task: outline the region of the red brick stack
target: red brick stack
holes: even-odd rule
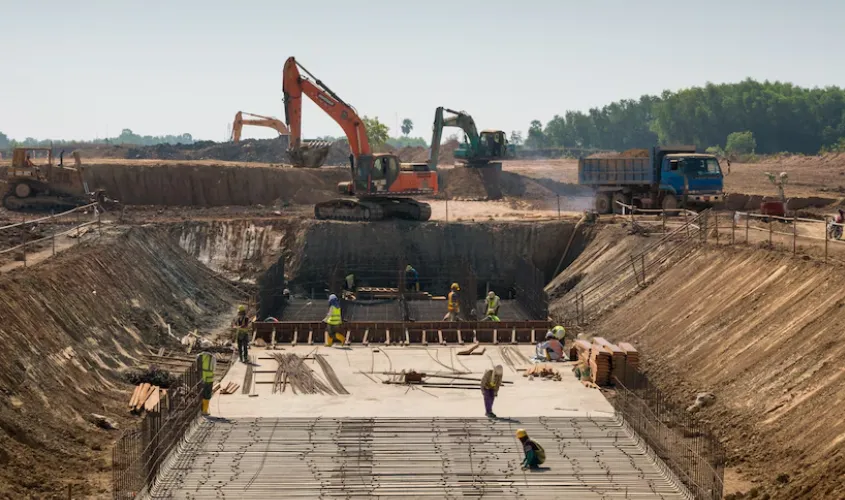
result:
[[[618,346],[626,353],[626,362],[628,369],[638,370],[639,362],[639,354],[637,350],[629,343],[622,342]]]
[[[611,352],[599,344],[593,344],[590,354],[590,360],[591,374],[593,382],[600,386],[607,386],[610,382],[612,357]]]

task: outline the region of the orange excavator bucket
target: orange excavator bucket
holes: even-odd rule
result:
[[[310,141],[303,142],[301,146],[297,148],[292,148],[288,150],[288,154],[294,167],[315,168],[319,168],[325,163],[330,151],[331,143],[326,141]]]

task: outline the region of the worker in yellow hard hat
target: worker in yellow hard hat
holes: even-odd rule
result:
[[[460,315],[459,294],[460,288],[458,283],[452,283],[449,294],[447,296],[447,312],[442,321],[456,321],[460,320]]]
[[[239,305],[237,316],[233,322],[232,326],[235,331],[236,340],[238,348],[239,358],[242,363],[247,363],[249,360],[248,356],[249,336],[250,332],[249,330],[250,320],[246,315],[247,310],[245,305]]]
[[[566,331],[564,327],[560,325],[556,325],[550,330],[554,337],[562,344],[564,343],[566,335]]]
[[[528,437],[527,432],[523,429],[518,429],[516,432],[516,436],[522,444],[525,457],[522,463],[522,468],[537,469],[545,460],[545,452],[543,447]]]

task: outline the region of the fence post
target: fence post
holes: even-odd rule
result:
[[[26,244],[27,243],[26,238],[27,231],[26,230],[26,215],[23,215],[23,224],[21,225],[22,237],[22,241],[23,263],[24,267],[27,267]]]
[[[731,245],[733,246],[735,243],[735,236],[736,222],[736,218],[737,212],[734,212],[734,214],[731,218],[732,222],[731,239]]]
[[[97,212],[97,221],[98,233],[98,237],[102,237],[101,220],[101,215],[100,211],[95,208]]]
[[[665,234],[666,234],[666,212],[665,210],[661,210],[662,220],[662,233]]]
[[[793,254],[795,255],[797,252],[797,218],[795,215],[793,218]]]
[[[634,210],[633,199],[630,207],[631,225],[633,229],[635,221],[634,216]]]
[[[709,210],[705,210],[703,213],[704,215],[703,220],[701,223],[701,232],[703,237],[703,241],[706,245],[707,241],[707,234],[709,227]]]
[[[746,213],[745,235],[746,239],[745,238],[745,243],[748,244],[749,242],[749,228],[750,214]]]
[[[718,247],[719,243],[719,224],[718,213],[717,211],[714,215],[715,219],[714,228],[715,226],[716,239],[716,243]]]
[[[55,242],[55,238],[56,230],[54,229],[51,235],[52,255],[55,256],[56,248]],[[51,210],[51,220],[54,220],[55,215],[53,210]]]
[[[688,213],[685,208],[683,211],[684,215],[684,224],[686,228],[687,236],[688,240],[690,237],[690,232],[688,216]]]
[[[562,218],[561,217],[561,211],[560,200],[560,196],[561,195],[557,194],[557,203],[558,219]]]
[[[824,256],[824,262],[827,263],[828,253],[828,241],[829,233],[827,229],[829,223],[828,218],[829,217],[825,216],[825,235]]]
[[[769,233],[769,242],[771,247],[773,244],[773,239],[772,241],[773,235],[773,228],[772,223],[773,217],[770,216],[768,219]]]
[[[448,224],[449,218],[448,201],[448,199],[446,199],[445,205],[446,221]]]
[[[81,216],[79,212],[77,210],[76,212],[76,241],[77,239],[76,244],[78,245],[80,241],[80,226],[79,228]]]

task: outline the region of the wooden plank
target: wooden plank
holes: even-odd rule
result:
[[[276,343],[276,330],[275,327],[272,331],[271,338],[271,349],[275,349]]]
[[[386,334],[385,341],[385,345],[390,345],[390,332],[389,328],[385,330]]]
[[[497,329],[494,329],[493,332],[493,343],[494,345],[498,345],[499,341],[498,340],[498,333]]]
[[[291,343],[292,347],[295,347],[297,343],[298,335],[298,329],[294,329],[293,338]]]
[[[129,408],[133,408],[135,405],[139,394],[141,389],[141,385],[137,385],[134,390],[130,399],[129,406]]]
[[[313,345],[313,330],[310,329],[309,332],[307,342],[309,345]]]
[[[438,339],[440,344],[442,345],[446,345],[446,342],[444,342],[442,331],[443,330],[438,330]]]
[[[531,342],[532,344],[536,344],[535,331],[535,330],[533,327],[531,330]]]
[[[511,344],[517,344],[516,335],[516,329],[514,328],[512,329]]]
[[[345,341],[344,342],[344,346],[349,346],[351,343],[351,330],[348,329],[346,333]]]
[[[146,383],[147,387],[146,392],[142,393],[136,405],[135,410],[141,410],[144,406],[147,400],[158,387],[147,384]]]
[[[367,346],[369,345],[368,338],[369,328],[365,329],[365,333],[362,342],[363,345]]]
[[[427,336],[427,332],[424,328],[422,331],[422,344],[423,346],[427,346],[428,344]]]
[[[405,330],[405,343],[404,345],[406,346],[410,345],[410,341],[409,332],[407,328]]]
[[[472,342],[476,344],[478,343],[477,334],[477,330],[475,329],[473,329],[473,338]]]
[[[133,405],[133,409],[140,410],[141,406],[146,400],[147,396],[148,397],[151,386],[149,383],[144,383],[141,385],[141,389]]]
[[[459,328],[457,331],[457,338],[458,344],[462,346],[465,344],[462,337],[461,331]]]
[[[148,412],[153,411],[159,403],[160,399],[160,387],[154,386],[152,391],[150,395],[144,405],[144,409]]]
[[[473,344],[473,345],[466,349],[457,352],[456,354],[459,355],[469,355],[473,353],[479,346],[478,342]]]
[[[486,349],[487,348],[482,347],[479,349],[477,349],[471,352],[471,355],[482,355],[485,353]]]

